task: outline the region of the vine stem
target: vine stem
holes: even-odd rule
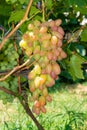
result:
[[[42,1],[42,16],[43,20],[42,18],[43,22],[45,22],[45,5],[43,0]]]
[[[81,26],[81,28],[75,32],[74,33],[67,41],[66,44],[63,45],[63,49],[64,48],[70,43],[73,42],[74,39],[77,39],[77,41],[81,33],[85,28],[87,26],[83,25],[85,26]]]
[[[30,116],[32,120],[33,120],[36,125],[38,129],[39,130],[44,130],[44,129],[40,123],[38,121],[34,115],[29,107],[27,100],[27,97],[21,97],[23,98],[22,101],[20,97],[19,99],[19,94],[17,94],[14,92],[4,87],[1,87],[0,85],[0,90],[6,93],[18,98],[24,109],[28,115],[29,116]]]
[[[28,14],[30,10],[30,8],[32,4],[33,0],[29,0],[29,4],[28,5],[24,16],[21,20],[15,27],[15,28],[11,30],[9,34],[3,38],[2,42],[0,44],[0,50],[1,50],[6,41],[15,33],[13,32],[17,32],[16,31],[28,18]]]
[[[24,101],[24,103],[22,99],[21,101],[19,98],[21,104],[22,104],[23,107],[27,114],[29,115],[36,125],[38,129],[39,130],[44,130],[44,129],[40,123],[38,121],[34,115],[29,107],[27,99],[27,97],[23,97]]]
[[[0,85],[0,90],[2,91],[15,97],[17,97],[17,94],[14,92],[4,87],[1,87]]]

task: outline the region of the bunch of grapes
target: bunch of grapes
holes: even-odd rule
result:
[[[32,108],[33,112],[37,114],[38,116],[40,113],[41,112],[46,113],[46,109],[45,107],[46,103],[52,101],[52,99],[48,92],[48,88],[53,86],[55,84],[55,80],[59,79],[58,78],[58,76],[61,72],[61,70],[59,64],[58,65],[57,60],[60,60],[67,57],[66,53],[63,51],[62,46],[62,40],[64,35],[64,31],[63,30],[60,26],[62,22],[59,18],[58,20],[53,20],[46,22],[42,23],[39,21],[35,21],[32,23],[28,25],[28,29],[26,33],[23,35],[22,39],[19,44],[20,46],[30,58],[32,55],[35,60],[34,68],[32,70],[28,75],[29,83],[29,87],[30,91],[32,94],[33,107]]]

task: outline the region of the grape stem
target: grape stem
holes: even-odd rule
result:
[[[8,39],[9,38],[14,34],[14,31],[15,33],[17,29],[27,20],[28,20],[28,14],[30,10],[33,0],[29,0],[29,4],[28,5],[24,16],[21,20],[15,27],[15,28],[10,31],[7,36],[5,36],[0,44],[0,50],[1,50],[3,46]]]

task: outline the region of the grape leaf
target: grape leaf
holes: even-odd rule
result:
[[[68,5],[76,5],[81,7],[82,6],[86,6],[87,5],[87,1],[85,0],[67,0]]]
[[[16,0],[6,0],[6,2],[9,2],[14,3],[18,1]]]
[[[86,15],[87,13],[87,7],[86,6],[78,7],[80,6],[75,6],[74,9],[76,12],[80,11],[80,13]]]
[[[48,0],[47,2],[46,0],[46,7],[49,9],[51,9],[53,5],[53,4],[52,0]]]
[[[73,55],[70,59],[70,60],[68,64],[69,64],[69,69],[68,67],[69,72],[73,78],[73,80],[80,79],[84,79],[83,70],[80,68],[82,68],[81,64],[85,61],[85,59],[78,55]]]
[[[11,6],[9,5],[4,4],[0,4],[0,15],[6,16],[10,16],[11,10]],[[7,14],[7,12],[8,12],[8,13]]]
[[[22,4],[24,4],[26,0],[20,0],[18,1]]]
[[[30,16],[39,11],[39,9],[38,9],[34,6],[32,6],[30,12]]]
[[[12,12],[10,17],[8,21],[8,23],[12,22],[12,21],[16,22],[20,21],[23,17],[25,12],[24,8],[23,10],[17,10]]]
[[[81,36],[81,41],[87,42],[87,26],[82,32],[80,38]]]

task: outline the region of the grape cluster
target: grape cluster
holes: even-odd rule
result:
[[[9,70],[13,69],[18,63],[17,64],[17,60],[19,57],[18,53],[15,49],[14,46],[15,45],[11,43],[13,42],[12,40],[8,40],[8,43],[4,45],[0,52],[0,72],[1,72],[0,74],[2,75],[3,73],[8,71]],[[16,94],[18,91],[18,78],[13,76],[8,77],[5,81],[1,81],[0,84],[0,86],[2,86],[10,90],[15,92]],[[2,91],[0,91],[0,100],[2,100],[4,104],[9,103],[7,102],[12,102],[14,99],[14,97],[9,94],[6,93]],[[1,79],[1,76],[0,77]]]
[[[9,43],[4,46],[4,47],[0,52],[0,70],[2,70],[2,71],[11,69],[15,66],[17,65],[17,60],[19,56],[14,47],[14,45],[9,42]],[[10,57],[10,58],[9,59],[9,57]]]
[[[52,99],[48,92],[48,88],[53,86],[55,84],[55,80],[57,80],[59,75],[61,71],[59,64],[58,65],[57,60],[60,60],[67,57],[66,53],[63,51],[62,46],[62,40],[64,35],[64,31],[63,30],[60,26],[62,22],[59,18],[58,20],[53,20],[42,23],[39,21],[34,21],[34,22],[29,24],[27,32],[23,35],[22,39],[19,44],[20,46],[30,58],[32,55],[36,62],[34,65],[34,67],[32,70],[28,75],[30,92],[32,93],[32,101],[34,102],[33,104],[32,111],[38,115],[39,115],[41,111],[44,113],[46,113],[46,109],[45,107],[46,103],[52,101]]]

